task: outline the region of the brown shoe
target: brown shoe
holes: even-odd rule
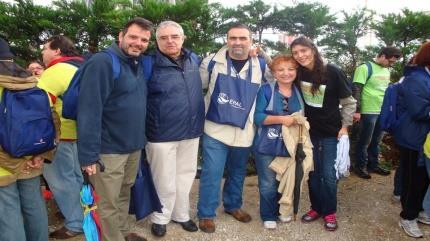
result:
[[[50,239],[51,238],[60,239],[67,239],[72,238],[78,235],[82,234],[82,232],[76,232],[68,230],[64,225],[63,227],[49,234]]]
[[[207,233],[214,233],[215,231],[215,224],[213,220],[211,219],[199,219],[199,229],[204,232]]]
[[[252,219],[250,215],[241,209],[236,209],[238,210],[230,211],[225,211],[225,213],[226,213],[233,216],[235,219],[241,222],[246,223],[250,222]]]
[[[136,233],[130,233],[125,237],[125,241],[147,241],[147,239],[140,235]]]

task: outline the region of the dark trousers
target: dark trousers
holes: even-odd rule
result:
[[[419,152],[414,150],[399,146],[400,152],[400,162],[402,173],[402,181],[401,200],[402,210],[400,215],[403,219],[412,220],[418,217],[419,212],[422,210],[422,203],[428,186],[429,180],[426,170],[426,166],[418,166],[417,163],[419,156]]]

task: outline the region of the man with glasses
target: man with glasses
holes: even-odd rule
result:
[[[368,172],[386,176],[390,174],[390,171],[380,167],[378,158],[379,154],[379,145],[383,135],[383,132],[379,125],[379,117],[385,92],[390,82],[390,73],[388,68],[392,66],[401,56],[401,52],[398,48],[392,47],[384,47],[379,53],[376,58],[357,67],[354,74],[352,94],[357,101],[357,107],[356,112],[353,117],[356,122],[360,121],[361,130],[356,148],[356,161],[355,172],[360,178],[367,179],[371,178]]]
[[[157,49],[151,56],[153,60],[153,73],[151,78],[148,82],[148,103],[146,132],[148,140],[146,148],[147,157],[151,170],[155,186],[162,205],[162,213],[154,212],[151,217],[152,224],[151,231],[154,236],[161,237],[166,234],[166,226],[171,220],[181,225],[184,230],[194,232],[198,230],[196,224],[190,219],[189,210],[189,194],[196,174],[199,139],[203,132],[204,116],[204,104],[202,90],[202,84],[199,71],[200,60],[195,53],[183,47],[185,37],[183,29],[178,23],[171,21],[161,22],[156,30]]]

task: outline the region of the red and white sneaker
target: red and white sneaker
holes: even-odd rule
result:
[[[312,209],[310,210],[306,213],[306,214],[302,216],[301,220],[303,221],[301,222],[307,223],[317,220],[320,216],[317,212]]]
[[[325,223],[324,226],[327,231],[335,231],[338,227],[336,219],[336,213],[331,214],[327,215],[324,218]]]

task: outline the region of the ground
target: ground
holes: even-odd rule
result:
[[[244,203],[243,208],[251,214],[253,219],[250,223],[244,224],[235,220],[230,216],[223,213],[222,207],[218,209],[218,215],[216,219],[216,233],[208,234],[202,232],[190,233],[182,230],[180,226],[172,223],[167,226],[167,235],[162,238],[156,238],[150,234],[150,222],[146,219],[136,223],[134,230],[143,235],[149,240],[163,240],[167,241],[180,240],[253,241],[290,240],[299,241],[310,240],[327,241],[331,240],[346,241],[352,240],[371,241],[379,240],[383,241],[412,240],[399,228],[398,223],[400,208],[400,204],[391,200],[393,185],[393,174],[387,177],[373,175],[371,180],[363,180],[354,175],[340,180],[338,187],[338,217],[339,229],[335,232],[324,231],[322,219],[310,224],[304,224],[299,221],[294,221],[287,224],[279,224],[277,230],[265,230],[259,217],[259,200],[257,182],[257,177],[251,176],[246,178],[244,193]],[[196,208],[199,183],[196,179],[191,194],[191,213],[193,220],[197,221],[196,214]],[[307,187],[302,192],[299,215],[302,215],[309,207],[309,201]],[[61,227],[61,222],[53,216],[51,210],[50,229]],[[426,237],[423,240],[430,240],[430,226],[419,224]],[[85,241],[84,237],[80,236],[70,240],[73,241]],[[51,203],[49,208],[53,208]]]

